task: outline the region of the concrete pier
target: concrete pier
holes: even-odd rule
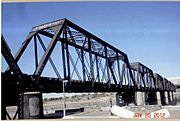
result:
[[[43,109],[42,94],[41,92],[27,92],[23,94],[22,93],[21,106],[21,114],[20,118],[23,119],[39,119],[43,117]]]
[[[174,101],[175,97],[174,99],[174,92],[172,90],[171,93],[173,101]]]
[[[121,106],[127,106],[131,104],[133,104],[134,106],[135,101],[134,103],[135,92],[129,91],[123,91],[125,92],[120,92],[116,94],[116,105]]]
[[[172,97],[173,105],[175,104],[175,100],[174,93],[172,90],[171,93]]]
[[[144,106],[145,104],[145,92],[141,92],[139,91],[135,93],[135,104],[138,106]]]
[[[170,90],[169,92],[170,98],[170,102],[173,102],[172,92]]]
[[[163,105],[161,103],[161,99],[160,92],[158,90],[156,93],[157,101],[157,105]]]
[[[157,103],[157,97],[156,92],[152,91],[153,92],[145,92],[145,104],[148,105],[156,105]]]
[[[121,93],[117,93],[116,96],[116,105],[121,107],[124,106],[124,102],[122,92]]]
[[[161,102],[162,106],[166,105],[166,100],[165,93],[166,92],[162,91],[160,93],[161,98]]]
[[[173,92],[162,91],[160,92],[161,91],[143,92],[138,91],[134,93],[132,92],[125,92],[117,93],[116,96],[116,104],[119,106],[128,106],[130,104],[134,104],[138,106],[153,105],[160,105],[158,106],[164,105],[173,104],[174,98],[173,100],[174,96],[173,98]]]
[[[169,104],[168,93],[167,91],[164,92],[165,100],[165,104]]]

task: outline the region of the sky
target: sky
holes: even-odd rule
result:
[[[63,18],[66,18],[73,22],[109,43],[117,48],[127,54],[130,62],[140,62],[153,70],[153,72],[158,73],[164,77],[176,77],[180,76],[180,13],[180,2],[55,2],[50,3],[44,2],[46,3],[2,3],[2,32],[5,38],[11,49],[14,56],[15,54],[30,31],[32,27],[41,24],[49,22]],[[32,65],[28,65],[27,58],[25,60],[21,60],[20,67],[24,68],[25,72],[29,71]],[[6,69],[7,65],[5,61],[2,56],[2,72]],[[31,54],[28,56],[31,57]]]

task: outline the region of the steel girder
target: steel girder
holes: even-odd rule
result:
[[[131,81],[127,84],[131,83],[131,87],[136,88],[136,84],[131,72],[129,62],[127,55],[118,49],[107,43],[101,39],[66,19],[62,19],[57,21],[56,21],[37,26],[32,28],[32,30],[20,48],[15,56],[15,62],[17,63],[31,41],[34,40],[35,64],[36,68],[32,77],[33,82],[38,85],[40,77],[48,60],[50,61],[56,73],[57,77],[61,80],[68,80],[69,87],[74,79],[75,80],[83,81],[87,81],[92,82],[92,88],[95,82],[106,84],[108,89],[113,83],[116,88],[123,85],[123,79],[127,78]],[[63,67],[63,75],[59,74],[57,69],[50,56],[54,49],[57,43],[61,43],[61,48]],[[37,46],[38,40],[45,52],[39,62],[38,58],[38,51]],[[126,64],[128,74],[126,78],[125,75],[120,74],[123,73],[121,68],[122,63]],[[44,40],[44,36],[51,39],[49,44],[47,48],[43,45],[43,41],[48,41]],[[75,51],[76,55],[77,59],[74,59],[74,53]],[[76,74],[77,79],[72,78]],[[79,66],[79,65],[82,67],[81,72]],[[74,51],[72,54],[72,47]]]
[[[169,81],[165,78],[163,78],[164,88],[164,90],[171,91],[175,91],[176,89],[176,88],[173,83]]]
[[[173,83],[169,81],[165,78],[164,78],[160,75],[156,73],[154,73],[154,77],[156,81],[157,89],[159,91],[176,91],[176,87]]]
[[[156,79],[157,90],[161,90],[161,91],[165,89],[164,87],[163,78],[162,76],[156,73],[154,73],[155,81]]]
[[[138,89],[151,90],[156,90],[157,85],[156,85],[154,76],[153,75],[153,71],[149,68],[142,64],[138,62],[133,62],[135,63],[130,63],[130,66],[133,72],[133,76],[134,76],[138,86]]]
[[[98,83],[107,85],[103,88],[108,88],[113,87],[114,84],[116,88],[120,90],[125,87],[127,89],[132,87],[134,89],[159,90],[169,89],[172,90],[174,89],[173,84],[168,81],[164,81],[168,83],[164,85],[163,81],[158,81],[163,79],[158,76],[154,76],[152,70],[145,66],[140,63],[133,63],[129,64],[128,58],[126,54],[118,49],[107,43],[101,39],[66,19],[62,19],[60,20],[48,23],[33,27],[31,31],[15,56],[13,60],[17,63],[23,54],[30,42],[34,40],[35,67],[36,67],[32,76],[32,80],[37,86],[39,83],[39,79],[45,66],[49,60],[56,74],[59,81],[67,80],[70,89],[73,81],[86,82],[90,82],[92,88]],[[62,67],[63,73],[62,75],[58,72],[59,70],[51,58],[51,55],[57,43],[61,43]],[[44,51],[43,57],[39,60],[38,53],[38,48],[37,43],[40,43]],[[44,37],[49,38],[50,42],[47,47],[47,49],[43,42],[47,41]]]
[[[118,49],[107,43],[101,39],[66,19],[63,19],[56,21],[37,26],[32,28],[32,30],[27,37],[14,57],[11,53],[9,48],[3,36],[1,34],[2,48],[2,53],[5,59],[9,66],[4,74],[2,72],[2,86],[3,84],[2,93],[3,105],[7,106],[10,105],[18,105],[18,94],[22,93],[25,91],[39,91],[48,93],[51,92],[62,92],[62,80],[68,80],[68,84],[65,88],[66,92],[117,92],[130,90],[137,91],[137,90],[144,91],[175,91],[176,87],[170,82],[166,79],[162,77],[158,74],[153,74],[152,70],[140,63],[130,63],[126,54]],[[34,53],[35,69],[32,75],[23,74],[17,63],[20,59],[29,45],[33,40],[34,44]],[[61,69],[57,68],[51,56],[55,47],[59,42],[61,45],[61,51],[62,67]],[[48,60],[53,68],[57,77],[57,78],[46,77],[42,77],[42,73],[48,61]],[[39,54],[38,43],[40,44],[43,50],[44,54],[40,58],[38,54]],[[45,42],[47,37],[49,39],[49,43],[46,48]],[[58,70],[63,70],[63,74],[61,75]],[[7,90],[8,85],[13,88]],[[4,96],[8,93],[9,96]],[[12,74],[7,72],[14,72]]]
[[[138,89],[142,89],[146,91],[148,90],[163,91],[175,91],[176,89],[175,85],[173,84],[165,78],[164,78],[158,74],[156,73],[154,74],[152,70],[144,65],[138,62],[133,62],[135,63],[130,63],[130,66],[132,70],[133,74],[133,75],[135,78],[136,84],[137,82]]]
[[[7,43],[6,42],[5,37],[4,39],[3,35],[1,35],[1,39],[2,47],[1,52],[3,56],[10,68],[9,71],[10,71],[15,75],[17,76],[18,80],[18,81],[22,81],[22,74],[21,70],[17,64],[17,63],[14,58],[12,54],[11,55],[11,51]]]

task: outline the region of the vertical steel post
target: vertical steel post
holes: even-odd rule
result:
[[[108,80],[108,87],[110,87],[110,77],[109,68],[108,55],[107,47],[105,47],[105,52],[106,60],[106,64],[107,68],[106,68]]]
[[[89,53],[90,67],[90,73],[91,77],[92,85],[94,85],[94,70],[93,66],[92,53],[91,41],[89,37],[88,38],[88,47]]]
[[[70,71],[70,67],[69,54],[68,44],[66,43],[65,42],[66,50],[66,55],[67,69],[67,76],[66,74],[67,78],[69,87],[71,84],[71,77],[70,73],[71,75]],[[65,38],[65,40],[68,41],[66,27],[64,30]]]
[[[99,69],[99,63],[98,65],[99,61],[97,55],[95,55],[96,65],[97,76],[98,82],[100,82]]]
[[[136,74],[137,80],[136,79],[137,82],[137,86],[139,90],[141,86],[141,82],[139,76],[140,78],[139,74],[140,76],[139,69],[139,65],[137,68],[137,76]]]
[[[37,43],[37,39],[35,34],[34,36],[34,47],[35,59],[35,68],[39,67],[38,66],[38,56]]]
[[[118,52],[116,52],[117,58],[117,64],[118,70],[119,82],[121,87],[122,85],[120,82],[121,82],[121,78],[120,65],[118,57]]]
[[[81,51],[81,55],[82,61],[81,59],[82,63],[82,67],[83,77],[83,81],[86,81],[85,69],[84,56],[84,52],[82,48]]]
[[[125,64],[123,64],[122,67],[120,80],[120,84],[123,85],[123,82],[125,70]]]
[[[61,43],[62,49],[62,55],[63,65],[64,75],[64,79],[67,79],[66,68],[66,61],[65,50],[65,46],[63,42]],[[63,37],[65,37],[65,34],[63,32]]]

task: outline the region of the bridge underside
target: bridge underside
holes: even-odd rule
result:
[[[63,91],[63,85],[62,80],[59,80],[59,78],[41,77],[39,79],[39,85],[37,86],[32,80],[32,75],[29,75],[23,74],[23,76],[26,82],[26,84],[18,84],[17,77],[11,74],[5,73],[1,73],[2,79],[3,80],[7,80],[2,82],[2,92],[6,92],[7,93],[2,93],[2,102],[7,106],[11,106],[18,105],[19,98],[19,94],[23,93],[24,92],[32,92],[39,91],[43,93],[62,93]],[[92,82],[90,81],[71,80],[71,86],[65,84],[65,92],[70,93],[80,93],[99,92],[114,92],[118,93],[125,92],[139,92],[137,91],[146,92],[147,90],[147,88],[146,87],[136,88],[133,86],[124,85],[120,86],[117,87],[115,84],[111,84],[109,87],[109,84],[95,82],[92,86]],[[148,90],[150,92],[155,92],[160,91],[158,92],[163,92],[166,90],[161,90],[153,88],[149,89]],[[12,88],[7,88],[7,87],[11,87]]]
[[[30,92],[39,91],[43,93],[62,93],[63,91],[62,84],[62,80],[59,80],[59,78],[41,77],[39,79],[39,85],[37,86],[32,80],[32,75],[27,75],[25,74],[23,75],[26,82],[26,84],[18,84],[17,77],[11,74],[6,73],[2,73],[1,72],[2,80],[6,80],[2,82],[2,93],[2,102],[7,106],[13,106],[18,104],[19,93],[20,94],[24,92]],[[111,84],[109,87],[109,84],[95,82],[92,87],[92,83],[93,82],[89,81],[71,80],[71,86],[65,84],[65,92],[70,93],[79,93],[98,92],[120,92],[128,90],[129,91],[137,91],[138,89],[133,86],[123,85],[121,87],[117,87],[115,84]],[[144,88],[139,89],[139,90],[143,91],[147,90]],[[7,88],[10,87],[12,88]]]

